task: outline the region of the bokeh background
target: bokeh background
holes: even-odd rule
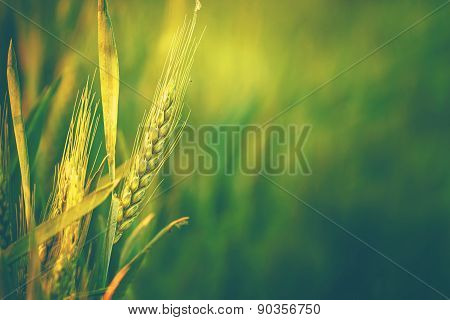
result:
[[[163,181],[162,190],[181,182],[152,203],[160,225],[182,215],[189,215],[192,223],[162,240],[148,255],[126,297],[156,299],[435,299],[444,297],[385,258],[388,257],[446,296],[450,295],[450,13],[450,6],[446,6],[306,99],[274,122],[282,126],[311,124],[313,128],[304,149],[313,174],[272,177],[276,182],[384,254],[378,254],[260,176],[224,175],[222,171],[213,176],[171,177]],[[206,124],[260,124],[314,90],[447,1],[421,0],[404,1],[306,0],[223,1],[203,0],[198,22],[198,32],[207,27],[196,57],[187,102],[191,112],[189,123],[194,126]],[[35,175],[43,194],[51,188],[53,166],[58,160],[76,93],[94,72],[97,59],[96,1],[50,1],[0,0],[0,93],[4,96],[6,56],[9,38],[15,39],[20,67],[26,114],[45,87],[62,76],[44,132],[46,141],[39,148],[41,162],[45,163]],[[186,15],[192,15],[194,0],[110,1],[110,14],[113,22],[119,54],[121,80],[128,85],[121,85],[118,153],[121,162],[128,157],[139,121],[153,94],[173,34]],[[237,150],[234,157],[221,158],[221,163],[235,161],[244,150]],[[5,6],[5,2],[17,9],[23,16]]]

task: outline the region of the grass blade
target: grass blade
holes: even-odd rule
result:
[[[128,160],[122,164],[117,168],[116,173],[116,179],[117,179],[121,180],[124,176],[129,165],[130,161]],[[101,177],[98,183],[99,186],[103,186],[109,183],[110,182],[108,177],[109,176],[105,175]]]
[[[94,192],[97,187],[98,189],[98,183],[105,166],[105,160],[104,158],[98,169],[94,174],[92,178],[88,181],[87,188],[89,192]],[[92,211],[86,215],[86,218],[81,229],[80,236],[79,245],[78,250],[82,250],[80,249],[83,248],[88,232],[92,215]]]
[[[148,240],[150,234],[149,229],[150,223],[155,219],[155,214],[151,213],[146,216],[133,230],[129,237],[126,240],[121,250],[121,253],[119,261],[119,267],[121,267],[131,260],[132,257],[137,253],[135,248],[141,248]]]
[[[119,66],[117,50],[111,21],[108,12],[107,0],[98,0],[98,46],[102,102],[106,147],[108,158],[109,170],[111,179],[115,180],[115,151],[117,131],[118,103],[119,93]]]
[[[30,173],[28,155],[28,150],[22,114],[21,94],[19,77],[17,69],[17,62],[12,40],[11,39],[8,53],[7,70],[7,75],[8,89],[10,100],[11,112],[18,155],[21,174],[21,181],[24,198],[25,214],[25,218],[27,229],[28,231],[34,223],[34,218],[31,209]]]
[[[32,299],[37,299],[42,297],[42,289],[40,280],[38,276],[40,274],[41,268],[39,257],[38,250],[35,239],[35,226],[33,226],[29,233],[29,248],[30,246],[29,254],[28,269],[27,271],[28,275],[28,279],[31,279],[27,286],[27,299],[31,300]]]
[[[117,223],[117,217],[120,203],[118,198],[114,195],[113,195],[109,213],[108,218],[107,227],[107,231],[103,240],[103,254],[100,271],[101,271],[101,276],[100,278],[101,282],[102,287],[107,283],[107,279],[112,250]]]
[[[58,78],[47,88],[39,99],[37,103],[32,109],[27,119],[25,124],[26,128],[26,135],[29,140],[29,146],[30,162],[32,169],[35,165],[35,161],[40,141],[45,124],[48,116],[52,98],[54,97],[61,81],[61,78]]]
[[[126,264],[119,270],[112,280],[105,293],[102,300],[110,300],[118,290],[119,286],[121,285],[127,285],[123,283],[123,281],[128,273],[129,274],[133,267],[137,268],[140,264],[140,262],[144,256],[152,247],[156,243],[166,234],[170,231],[175,227],[180,228],[188,223],[189,217],[183,217],[173,221],[157,233],[146,245],[141,251],[137,254]]]

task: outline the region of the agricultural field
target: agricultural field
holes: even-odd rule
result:
[[[150,1],[0,0],[0,299],[446,299],[450,294],[450,147],[450,5],[445,1],[270,0],[234,1],[190,0]]]

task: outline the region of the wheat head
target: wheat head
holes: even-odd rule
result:
[[[62,159],[57,169],[54,187],[47,215],[50,219],[62,214],[82,201],[85,195],[86,188],[88,160],[98,122],[95,116],[98,103],[94,104],[95,96],[92,92],[92,82],[88,80],[80,97],[77,97]],[[46,262],[54,263],[46,288],[51,296],[59,297],[68,295],[74,287],[77,246],[80,235],[80,222],[76,222],[63,230],[52,243]],[[47,250],[41,245],[40,250],[41,258],[45,256],[42,252]]]
[[[185,94],[190,80],[190,73],[195,52],[198,46],[199,41],[193,38],[197,17],[197,13],[200,8],[200,2],[197,1],[192,20],[184,23],[175,36],[155,94],[153,104],[141,123],[135,141],[129,169],[119,196],[120,203],[117,218],[117,225],[114,242],[117,242],[139,214],[147,191],[159,168],[170,151],[173,144],[168,140],[179,120]]]

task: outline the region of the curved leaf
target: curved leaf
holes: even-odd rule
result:
[[[118,271],[109,285],[103,297],[104,300],[110,300],[118,290],[122,285],[122,287],[128,285],[124,281],[125,277],[130,274],[132,270],[138,268],[145,254],[150,250],[153,245],[161,239],[164,235],[170,231],[175,227],[180,228],[188,223],[189,217],[183,217],[173,221],[161,230],[148,242],[146,246]]]
[[[150,227],[149,229],[150,223],[155,219],[155,214],[151,213],[141,220],[139,224],[135,227],[130,235],[126,239],[125,243],[122,248],[120,257],[119,262],[119,267],[123,267],[136,253],[136,248],[141,248],[143,244],[147,242],[150,235]]]

